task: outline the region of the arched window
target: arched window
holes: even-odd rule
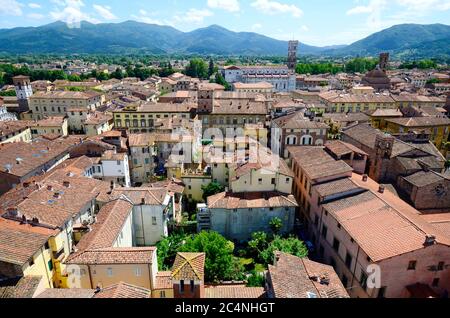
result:
[[[286,139],[286,145],[296,145],[297,143],[297,137],[295,136],[290,135],[292,136],[287,136]]]
[[[306,135],[301,138],[301,145],[312,145],[312,141],[313,141],[312,137],[310,135]]]

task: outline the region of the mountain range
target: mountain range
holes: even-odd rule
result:
[[[23,27],[8,29],[0,29],[0,52],[17,54],[34,53],[55,53],[59,54],[82,53],[90,54],[95,53],[127,54],[125,53],[165,54],[266,55],[283,56],[287,55],[287,42],[278,40],[252,32],[234,32],[217,25],[213,25],[188,32],[182,32],[170,26],[164,26],[133,21],[128,21],[120,23],[112,23],[94,24],[83,21],[79,28],[69,28],[66,23],[60,21],[37,27]],[[298,55],[343,56],[373,56],[382,51],[395,55],[407,57],[450,57],[450,26],[441,24],[424,25],[414,24],[400,24],[373,34],[366,38],[349,45],[321,47],[312,46],[300,43]]]

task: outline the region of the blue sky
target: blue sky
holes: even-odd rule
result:
[[[8,28],[20,26],[37,26],[57,20],[61,20],[73,23],[84,19],[93,23],[112,22],[119,22],[127,20],[136,20],[144,22],[170,25],[182,31],[187,31],[217,23],[233,31],[252,31],[283,40],[295,38],[307,44],[320,46],[351,43],[384,28],[401,23],[421,23],[425,24],[436,23],[450,24],[450,0],[274,0],[28,0],[0,0],[0,28]]]

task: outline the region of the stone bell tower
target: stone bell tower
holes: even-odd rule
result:
[[[24,112],[29,110],[29,99],[33,94],[32,87],[30,82],[30,78],[27,76],[20,75],[18,76],[13,77],[13,83],[15,87],[16,94],[19,106],[19,112]]]
[[[292,40],[294,41],[289,41],[288,46],[288,60],[287,65],[289,70],[295,72],[295,70],[297,62],[297,52],[299,44],[299,41],[296,41]]]

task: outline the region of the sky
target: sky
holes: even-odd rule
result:
[[[185,32],[215,24],[220,25],[233,31],[257,32],[281,40],[296,39],[306,44],[319,46],[349,44],[373,33],[397,24],[406,23],[415,23],[426,24],[439,23],[450,24],[450,0],[273,0],[28,0],[0,0],[0,28],[9,28],[27,26],[38,26],[60,20],[67,22],[76,27],[78,22],[84,20],[94,23],[114,23],[131,20],[172,26]]]

